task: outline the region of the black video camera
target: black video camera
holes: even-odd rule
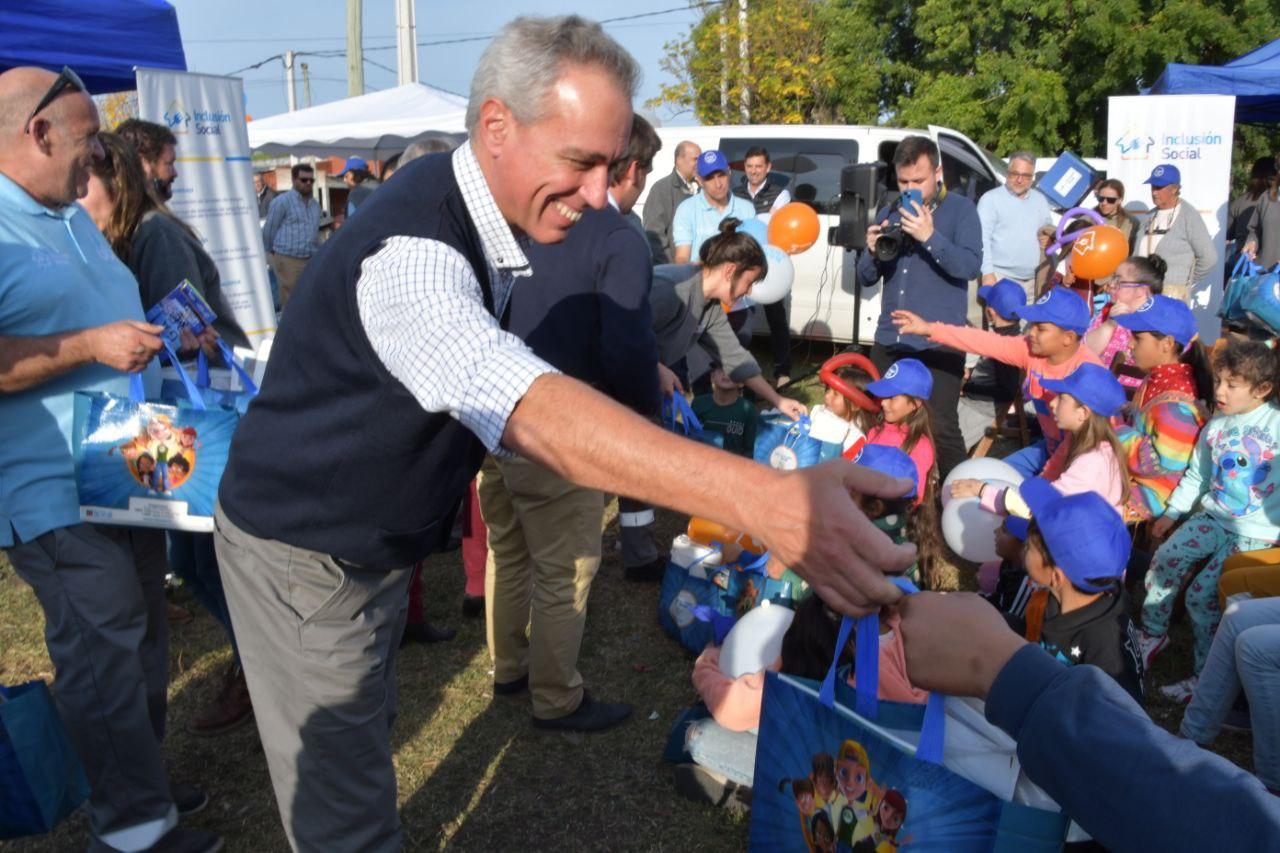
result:
[[[891,220],[883,226],[877,238],[873,254],[878,262],[893,262],[914,242],[910,235],[904,232],[897,208],[913,210],[912,204],[918,206],[922,204],[922,195],[919,190],[911,189],[902,192],[892,206]]]

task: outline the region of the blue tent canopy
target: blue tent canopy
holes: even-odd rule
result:
[[[136,89],[134,67],[187,70],[175,9],[166,0],[23,0],[0,3],[0,72],[16,66],[38,66],[57,71],[65,64],[76,71],[93,94]]]
[[[1236,121],[1243,123],[1280,123],[1280,40],[1276,40],[1221,66],[1195,65],[1170,63],[1150,90],[1149,94],[1219,94],[1236,96]]]

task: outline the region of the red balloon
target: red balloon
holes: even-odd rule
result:
[[[1071,269],[1078,278],[1095,280],[1112,275],[1129,254],[1128,242],[1122,231],[1110,225],[1096,225],[1085,230],[1072,242]]]
[[[768,241],[790,255],[802,252],[813,246],[819,237],[820,225],[816,212],[806,204],[799,202],[791,202],[773,213],[768,224]]]

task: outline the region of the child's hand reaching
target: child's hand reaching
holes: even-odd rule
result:
[[[1153,523],[1151,530],[1152,537],[1156,539],[1162,539],[1166,538],[1174,525],[1174,520],[1166,516],[1162,516]]]
[[[954,499],[980,496],[982,488],[985,484],[983,481],[975,479],[959,479],[952,483],[950,489],[950,495]]]
[[[932,324],[913,312],[905,310],[894,310],[891,315],[893,324],[897,326],[900,333],[913,335],[930,336],[932,329]]]

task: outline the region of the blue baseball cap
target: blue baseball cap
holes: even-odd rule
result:
[[[866,444],[855,459],[855,463],[895,477],[899,477],[910,480],[913,484],[911,490],[903,497],[916,498],[918,487],[918,471],[910,456],[897,447]]]
[[[718,171],[728,172],[730,167],[726,157],[720,150],[710,149],[703,152],[697,160],[697,172],[699,176],[705,178]]]
[[[880,398],[886,398],[902,394],[927,400],[931,395],[933,383],[932,376],[928,369],[921,361],[911,358],[903,358],[892,364],[879,380],[868,384],[865,389],[867,393]]]
[[[1014,313],[1017,317],[1030,323],[1045,322],[1055,325],[1083,336],[1088,327],[1090,320],[1089,310],[1083,299],[1066,287],[1053,287],[1033,304],[1014,309]]]
[[[1124,388],[1110,371],[1097,364],[1085,363],[1061,380],[1045,379],[1040,380],[1041,387],[1056,394],[1068,394],[1095,413],[1108,417],[1115,415],[1125,404],[1126,398]]]
[[[1026,519],[1015,516],[1006,516],[1003,523],[1004,529],[1018,540],[1025,542],[1027,537],[1030,521]]]
[[[1170,164],[1160,164],[1153,169],[1149,178],[1143,182],[1150,185],[1154,188],[1159,188],[1174,184],[1181,184],[1180,170],[1174,165]]]
[[[1133,312],[1111,317],[1120,325],[1134,332],[1154,332],[1169,336],[1185,347],[1198,335],[1198,326],[1192,310],[1182,301],[1161,295],[1153,295]]]
[[[980,298],[1001,317],[1007,319],[1016,319],[1015,310],[1026,305],[1026,293],[1022,286],[1010,279],[1002,278],[993,285],[979,287],[977,293]]]
[[[1019,494],[1029,507],[1048,549],[1052,562],[1065,573],[1074,585],[1087,592],[1103,592],[1108,586],[1095,586],[1087,581],[1123,577],[1131,553],[1131,540],[1120,514],[1097,493],[1090,491],[1064,496],[1047,481],[1038,476],[1023,481],[1019,486]]]
[[[343,169],[335,177],[342,177],[347,173],[356,169],[365,171],[369,171],[369,167],[367,162],[362,158],[353,156],[346,159]]]

